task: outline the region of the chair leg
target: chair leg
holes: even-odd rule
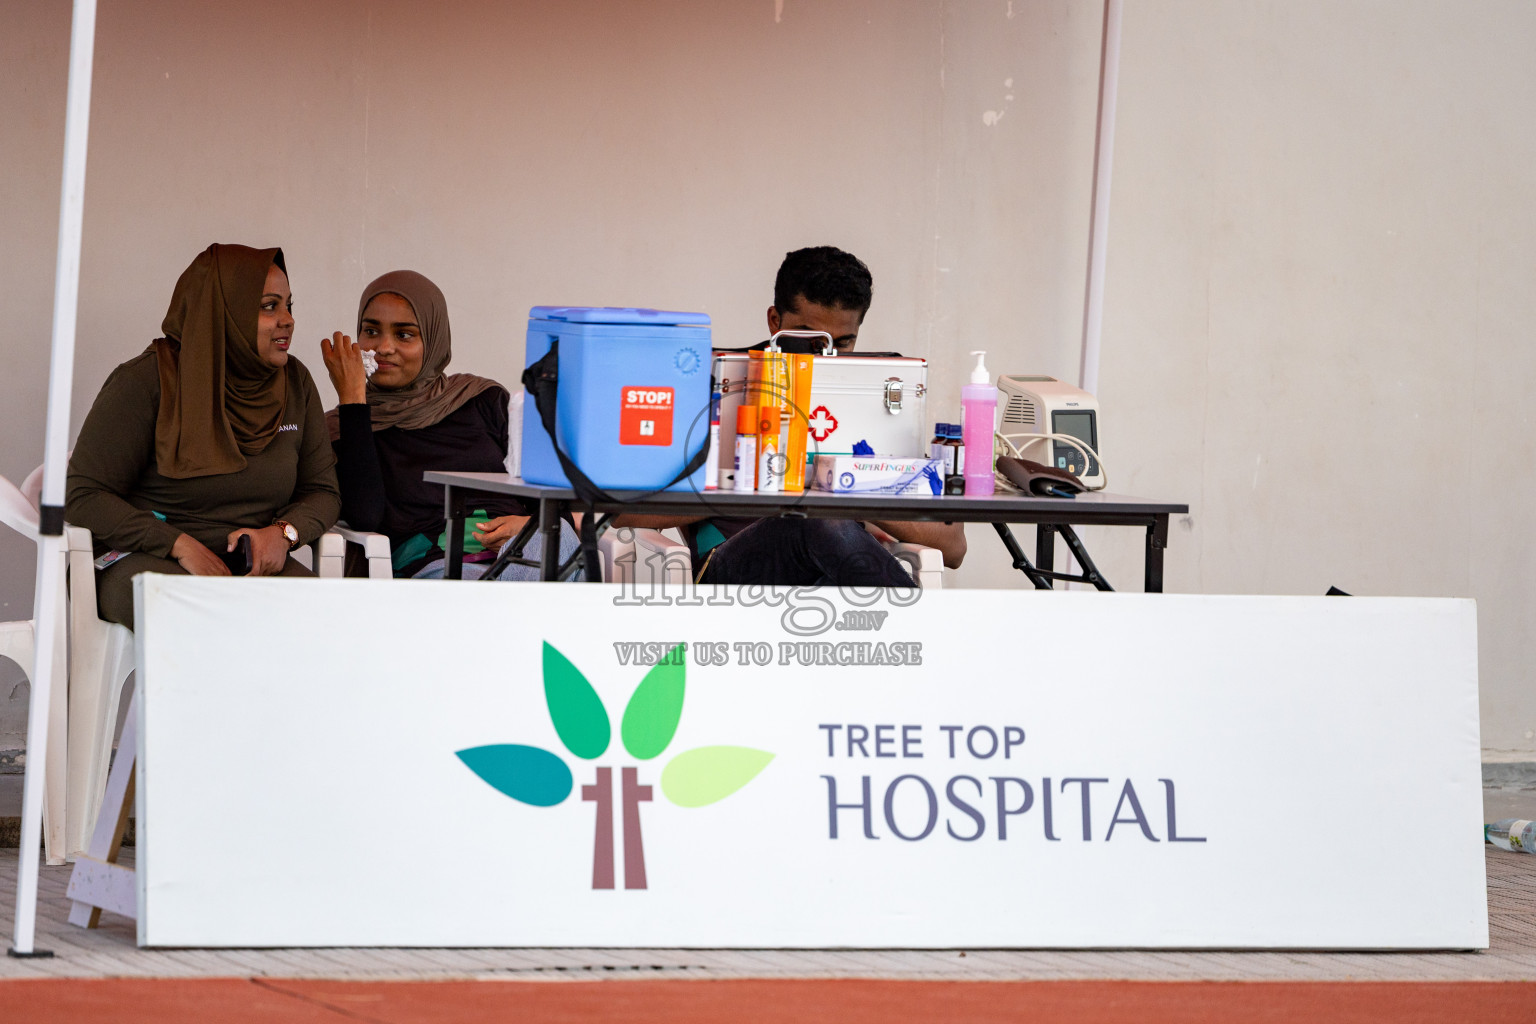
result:
[[[71,693],[69,731],[69,767],[66,784],[66,847],[71,858],[84,851],[99,812],[111,756],[111,746],[123,684],[134,667],[133,634],[125,628],[115,625],[106,631],[101,648],[83,659]]]
[[[67,774],[68,678],[68,630],[67,587],[60,587],[55,612],[55,630],[47,763],[45,771],[44,833],[45,858],[49,865],[63,864],[68,854],[66,830],[67,818],[66,787]],[[57,568],[61,581],[65,578],[67,552],[61,552]]]
[[[67,692],[67,677],[65,673],[65,659],[58,652],[63,646],[59,643],[54,657],[48,728],[48,748],[44,763],[44,805],[43,810],[45,859],[50,866],[65,862],[65,791],[67,707],[62,695]],[[15,661],[32,685],[36,678],[37,653],[35,647],[35,633],[31,622],[4,623],[6,628],[0,632],[0,655]]]
[[[130,701],[118,758],[109,775],[101,810],[88,847],[76,861],[66,893],[73,901],[69,923],[88,928],[97,927],[102,908],[136,919],[138,915],[137,886],[134,870],[116,864],[133,800],[136,762],[138,691]]]
[[[67,819],[66,806],[68,695],[67,659],[62,652],[62,643],[57,646],[54,656],[49,712],[48,741],[44,781],[44,809],[43,822],[45,861],[50,865],[64,864],[67,855],[66,830]],[[62,616],[57,620],[61,637],[65,620]]]
[[[43,765],[45,785],[43,810],[45,851],[47,863],[55,865],[64,863],[64,788],[66,711],[59,696],[67,689],[67,680],[64,674],[64,658],[56,656],[53,669],[53,693],[50,705],[47,754]],[[37,662],[33,622],[0,623],[0,656],[14,661],[28,679],[30,686],[36,678],[35,670]]]

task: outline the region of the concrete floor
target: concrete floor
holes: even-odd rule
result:
[[[1508,818],[1536,819],[1536,789],[1496,789],[1490,788],[1483,791],[1483,798],[1485,822],[1492,822]]]
[[[0,774],[0,818],[13,817],[19,817],[21,811],[23,776],[19,774]]]

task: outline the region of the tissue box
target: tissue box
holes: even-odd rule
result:
[[[815,459],[814,489],[838,493],[878,493],[908,495],[913,494],[937,495],[943,492],[943,465],[941,460],[929,458],[896,458],[876,456],[820,455]]]

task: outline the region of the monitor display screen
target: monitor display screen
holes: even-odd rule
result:
[[[1077,438],[1096,451],[1097,447],[1095,416],[1094,411],[1054,411],[1052,419],[1052,432],[1069,434]]]
[[[1052,411],[1052,432],[1069,435],[1076,438],[1096,452],[1098,448],[1096,433],[1096,415],[1092,410],[1064,411]],[[1065,469],[1077,476],[1097,476],[1099,471],[1097,460],[1089,456],[1085,467],[1083,453],[1069,444],[1057,441],[1053,443],[1054,462],[1057,468]]]

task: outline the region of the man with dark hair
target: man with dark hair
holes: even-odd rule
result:
[[[773,305],[767,310],[767,322],[771,334],[781,330],[814,330],[829,333],[838,351],[852,350],[859,329],[872,301],[872,277],[866,265],[853,255],[831,246],[819,246],[796,250],[787,254],[776,275]]]
[[[911,576],[861,524],[855,521],[796,518],[739,519],[624,516],[618,525],[654,529],[681,528],[693,556],[695,577],[699,583],[726,584],[876,586],[912,587]],[[789,252],[778,270],[773,304],[766,312],[770,333],[786,330],[822,331],[830,335],[840,353],[852,350],[872,297],[872,276],[862,260],[833,246],[818,246]],[[955,523],[878,521],[873,524],[897,540],[938,548],[947,567],[959,567],[967,549],[962,525]],[[820,351],[820,340],[784,339],[787,351]]]

